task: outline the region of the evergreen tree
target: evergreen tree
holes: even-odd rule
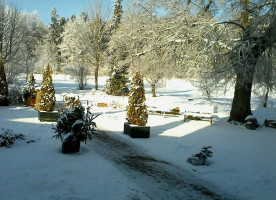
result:
[[[9,104],[8,93],[8,86],[6,78],[6,76],[4,68],[4,64],[1,54],[0,55],[0,106],[7,106]]]
[[[117,0],[114,5],[114,10],[112,23],[111,28],[111,33],[114,29],[114,31],[118,28],[121,21],[123,10],[122,11],[122,6],[121,4],[122,0]]]
[[[37,88],[35,77],[34,79],[34,74],[32,73],[30,73],[27,80],[26,85],[25,87],[24,85],[22,92],[24,101],[27,103],[28,99],[35,99],[36,95],[36,86]]]
[[[138,72],[135,74],[132,81],[130,94],[128,102],[129,103],[127,111],[127,119],[130,124],[134,124],[140,126],[145,126],[147,122],[148,114],[147,116],[147,111],[145,103],[145,92],[143,83],[143,79],[140,73]]]
[[[129,81],[127,77],[128,71],[128,65],[125,64],[120,66],[119,63],[120,61],[125,59],[124,54],[126,53],[121,51],[122,50],[121,46],[120,48],[111,47],[109,50],[109,60],[110,70],[109,74],[110,78],[108,79],[106,84],[104,88],[104,90],[107,94],[119,96],[124,95],[128,95],[129,91],[128,87],[126,85]],[[112,23],[110,31],[111,35],[115,33],[118,28],[121,21],[123,11],[122,10],[121,0],[117,0],[114,5],[114,11]]]
[[[38,94],[37,99],[38,107],[37,105],[38,110],[43,111],[50,111],[50,112],[54,110],[56,98],[55,97],[55,92],[54,87],[52,81],[52,71],[49,64],[46,67],[45,71],[43,73],[43,79],[41,83],[41,89],[39,93]]]
[[[80,14],[80,19],[85,22],[87,22],[89,19],[88,13],[84,11]]]
[[[54,62],[57,66],[57,71],[61,71],[60,67],[61,67],[62,60],[61,59],[61,52],[59,48],[59,46],[61,43],[63,39],[62,36],[63,31],[67,21],[66,20],[64,17],[60,17],[57,13],[57,11],[55,7],[54,7],[50,14],[51,16],[51,22],[49,26],[49,32],[47,38],[48,47],[55,58],[54,57]]]
[[[128,67],[129,66],[125,65],[121,67],[115,66],[113,67],[111,72],[110,73],[110,78],[108,79],[104,88],[104,92],[105,92],[110,95],[120,96],[124,96],[128,95],[129,91],[129,90],[126,84],[129,82],[127,75],[128,74],[127,71]]]
[[[55,45],[59,45],[62,41],[61,33],[62,35],[64,28],[64,27],[66,23],[66,19],[64,17],[60,17],[57,13],[57,11],[55,7],[54,7],[50,14],[51,16],[51,22],[49,26],[49,38]]]

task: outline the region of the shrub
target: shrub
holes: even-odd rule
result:
[[[138,71],[133,78],[131,85],[131,89],[129,98],[128,102],[129,104],[127,110],[127,119],[130,124],[136,124],[134,125],[144,126],[146,125],[148,116],[147,113],[145,102],[145,93],[142,76],[141,75]]]
[[[2,129],[2,131],[0,133],[0,147],[11,147],[13,145],[15,140],[20,139],[25,140],[25,139],[24,135],[20,134],[15,134],[12,130],[8,129]]]
[[[69,109],[73,109],[77,107],[81,107],[82,106],[80,101],[78,96],[78,98],[77,98],[74,96],[69,96],[65,95],[64,98],[64,105]]]
[[[92,139],[92,135],[95,131],[96,123],[92,121],[99,115],[96,116],[92,115],[90,111],[90,107],[87,108],[86,113],[84,107],[80,106],[70,110],[67,110],[61,114],[60,115],[57,122],[56,127],[52,128],[54,129],[56,134],[52,137],[59,138],[60,138],[62,142],[66,140],[69,136],[73,136],[73,140],[84,142],[86,143],[87,139],[91,140]]]

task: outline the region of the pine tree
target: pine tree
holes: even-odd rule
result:
[[[111,48],[109,52],[109,58],[110,70],[109,74],[110,78],[108,79],[106,84],[104,88],[104,90],[107,94],[112,95],[119,96],[128,95],[129,91],[128,87],[126,85],[129,81],[127,77],[128,71],[127,73],[128,67],[128,65],[119,66],[118,62],[125,59],[124,56],[125,52],[119,51],[115,48]],[[123,11],[122,10],[122,6],[121,4],[122,0],[117,0],[114,5],[114,11],[112,23],[110,31],[111,35],[115,33],[118,28],[121,21]]]
[[[46,67],[45,71],[43,73],[43,79],[41,83],[41,89],[37,96],[37,100],[38,106],[37,104],[37,109],[41,111],[50,111],[50,112],[54,110],[56,98],[55,97],[55,92],[54,87],[52,81],[52,71],[49,64]]]
[[[0,55],[0,106],[7,106],[9,104],[8,93],[8,86],[7,82],[4,68],[4,64],[1,54]]]
[[[111,28],[111,32],[116,30],[118,28],[121,21],[123,10],[122,11],[122,6],[121,4],[122,0],[117,0],[114,5],[114,10],[112,23]]]
[[[56,65],[56,69],[59,73],[61,70],[61,66],[62,62],[61,57],[61,52],[59,48],[59,46],[61,43],[63,39],[62,34],[64,30],[67,21],[64,17],[60,17],[57,13],[56,7],[55,6],[51,12],[50,11],[51,18],[51,22],[49,25],[48,31],[47,40],[48,47],[51,52],[52,55],[50,56],[54,56],[54,60],[51,62],[54,62]]]
[[[60,17],[57,13],[57,11],[55,7],[54,7],[50,14],[51,16],[51,22],[49,26],[49,38],[57,47],[62,41],[62,33],[64,29],[64,27],[66,23],[66,19],[64,17]]]
[[[126,84],[130,81],[128,80],[127,75],[127,68],[129,68],[125,65],[126,66],[120,67],[114,66],[111,71],[110,78],[108,79],[104,88],[104,92],[105,92],[110,95],[120,96],[124,96],[128,95],[129,91],[129,90]]]
[[[134,76],[132,81],[130,94],[128,102],[129,103],[127,111],[127,119],[130,124],[134,124],[140,126],[144,126],[146,125],[148,116],[147,115],[147,111],[145,103],[145,93],[142,76],[141,75],[138,71]]]
[[[23,98],[26,104],[31,105],[33,104],[31,102],[35,100],[36,96],[36,86],[37,88],[35,77],[34,79],[34,74],[32,73],[30,73],[28,77],[28,79],[26,83],[26,86],[23,87],[22,92]]]

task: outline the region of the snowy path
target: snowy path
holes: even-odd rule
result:
[[[138,149],[137,145],[124,141],[125,139],[114,136],[114,137],[103,131],[99,131],[95,135],[92,142],[88,144],[91,148],[106,159],[114,163],[125,175],[128,178],[138,186],[137,190],[142,189],[142,191],[137,191],[137,196],[133,197],[133,199],[137,199],[144,200],[145,196],[148,199],[160,199],[158,200],[167,199],[165,200],[171,199],[175,200],[179,199],[199,200],[201,199],[206,200],[210,199],[215,200],[219,200],[234,199],[224,195],[214,192],[215,188],[211,189],[207,188],[204,183],[196,179],[192,174],[165,161],[157,160]],[[142,193],[143,197],[138,196]]]

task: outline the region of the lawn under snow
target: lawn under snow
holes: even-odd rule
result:
[[[100,91],[90,89],[79,91],[76,83],[66,76],[52,76],[58,101],[62,101],[62,94],[78,95],[82,101],[84,105],[92,105],[92,112],[102,113],[96,120],[99,129],[109,130],[108,134],[113,134],[132,141],[145,150],[151,156],[173,163],[181,168],[189,170],[198,177],[212,183],[221,189],[242,199],[259,200],[276,200],[276,129],[261,127],[254,131],[248,130],[244,127],[232,125],[226,122],[231,106],[233,91],[228,92],[225,96],[215,98],[211,101],[207,101],[196,88],[186,81],[175,79],[166,81],[158,91],[158,97],[152,98],[150,94],[150,88],[146,84],[147,98],[146,105],[163,109],[167,109],[179,106],[182,112],[187,107],[207,105],[217,108],[213,125],[206,121],[188,121],[183,124],[183,115],[176,117],[164,117],[160,115],[149,115],[148,124],[151,128],[151,139],[133,139],[122,133],[126,114],[127,97],[115,97],[109,96]],[[38,122],[37,113],[32,107],[11,106],[9,107],[0,107],[0,129],[11,129],[16,133],[24,134],[28,140],[36,140],[36,142],[27,144],[23,141],[18,140],[11,148],[0,148],[0,200],[25,200],[48,199],[52,200],[79,199],[118,199],[122,200],[139,198],[146,199],[137,185],[129,181],[117,167],[97,154],[86,145],[82,144],[80,153],[68,155],[62,154],[60,150],[61,146],[60,141],[53,138],[52,123],[46,122]],[[276,98],[272,99],[269,103],[269,108],[260,108],[259,100],[252,98],[253,113],[262,125],[265,118],[276,119]],[[193,166],[185,161],[193,154],[198,153],[205,146],[212,146],[213,157],[209,159],[209,166]],[[105,103],[116,105],[116,108],[101,108],[94,106],[98,103]],[[101,90],[106,78],[100,78],[100,88]],[[37,82],[41,82],[41,76],[36,76]]]

